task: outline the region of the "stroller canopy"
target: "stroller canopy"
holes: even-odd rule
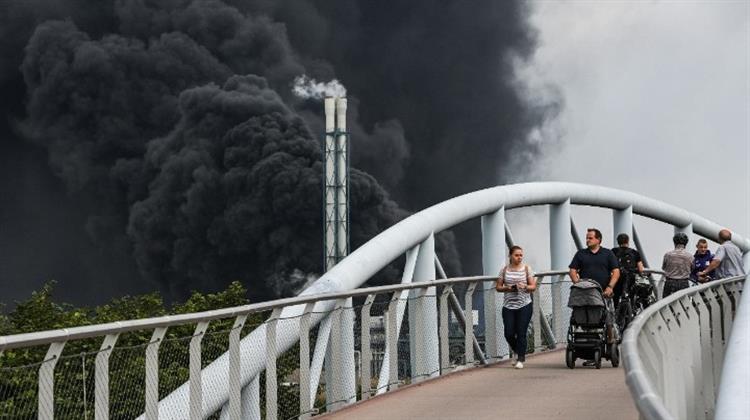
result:
[[[575,284],[571,285],[568,306],[571,308],[587,306],[595,306],[604,307],[605,303],[602,294],[601,286],[597,282],[583,278],[581,281]]]

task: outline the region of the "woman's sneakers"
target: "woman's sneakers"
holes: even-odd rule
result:
[[[517,369],[523,369],[524,366],[523,363],[524,362],[518,361],[514,364],[514,368]]]

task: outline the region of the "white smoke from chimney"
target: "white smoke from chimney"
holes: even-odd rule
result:
[[[341,98],[346,97],[346,89],[338,80],[334,79],[327,83],[317,82],[316,80],[305,75],[302,75],[295,78],[292,90],[296,96],[307,99],[322,99],[325,97],[337,97]]]

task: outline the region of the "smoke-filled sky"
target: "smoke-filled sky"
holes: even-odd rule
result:
[[[572,2],[538,1],[533,4],[532,25],[540,29],[538,49],[520,73],[521,82],[542,97],[550,84],[566,101],[559,117],[534,136],[558,138],[557,147],[547,148],[534,179],[593,183],[632,191],[676,205],[733,229],[745,237],[750,237],[750,67],[750,3],[743,1],[702,2],[698,1],[578,1]],[[651,264],[658,266],[664,251],[671,247],[672,228],[638,218],[639,230]],[[612,244],[611,212],[577,209],[574,213],[581,232],[588,226],[602,226],[607,246]],[[544,245],[536,247],[539,264],[546,264],[546,236],[532,228],[526,217],[516,219],[520,238],[541,238]],[[688,247],[694,250],[695,236]],[[546,213],[537,216],[546,220]]]
[[[348,90],[352,159],[352,246],[358,245],[415,210],[459,194],[502,182],[527,170],[545,143],[528,140],[530,134],[557,116],[563,100],[553,93],[540,101],[529,98],[517,82],[516,68],[535,53],[538,32],[530,25],[528,5],[523,1],[436,2],[421,0],[388,5],[370,1],[161,0],[11,0],[0,3],[0,198],[0,302],[21,298],[49,279],[57,280],[61,298],[76,303],[95,303],[120,294],[159,290],[169,299],[182,297],[190,289],[210,291],[240,279],[256,300],[293,293],[322,267],[321,150],[322,104],[293,96],[292,81],[303,74],[321,81],[339,79]],[[477,229],[460,228],[437,239],[448,272],[479,272]],[[376,281],[390,281],[393,273],[386,272]]]

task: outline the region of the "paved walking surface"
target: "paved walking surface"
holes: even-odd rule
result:
[[[601,370],[590,367],[582,367],[582,361],[578,360],[576,369],[570,370],[565,366],[563,350],[528,356],[523,370],[513,369],[510,363],[504,362],[489,367],[470,369],[402,389],[344,409],[325,417],[326,420],[337,419],[469,419],[473,420],[486,419],[600,419],[613,420],[638,418],[637,411],[626,386],[622,367],[612,368],[610,363],[603,360]]]

